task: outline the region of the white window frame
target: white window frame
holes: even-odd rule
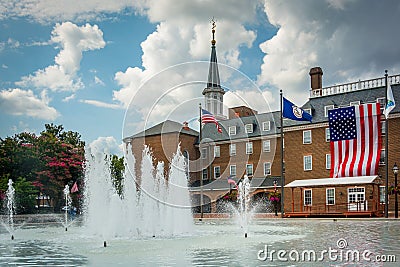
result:
[[[230,176],[236,177],[237,173],[237,170],[236,165],[230,165]]]
[[[326,188],[326,205],[335,205],[336,201],[335,196],[335,188]],[[333,196],[329,196],[328,192],[330,191],[333,191]],[[329,203],[329,200],[333,200],[333,203]],[[329,197],[333,197],[333,199],[331,198]]]
[[[326,142],[330,142],[330,128],[328,127],[329,128],[325,128],[325,140]]]
[[[350,101],[350,106],[353,106],[360,105],[361,101],[352,101],[351,103]]]
[[[304,189],[303,194],[303,196],[304,206],[312,206],[312,189]],[[310,192],[310,196],[306,198],[306,192]]]
[[[304,156],[303,157],[303,167],[304,171],[311,171],[312,169],[312,155],[306,155]],[[310,161],[310,166],[309,168],[305,168],[309,166],[306,166],[306,161],[309,157]]]
[[[229,126],[228,130],[229,128],[229,136],[237,135],[236,134],[236,126]]]
[[[334,109],[335,107],[333,104],[332,105],[328,105],[324,107],[324,115],[327,119],[328,115],[328,111]]]
[[[217,179],[221,177],[221,170],[220,166],[214,166],[214,178]],[[219,173],[218,178],[217,176],[217,169]]]
[[[245,133],[253,133],[253,124],[246,124],[245,127]]]
[[[253,176],[254,173],[253,164],[246,164],[246,175],[249,176]],[[251,173],[249,173],[249,167],[251,167]]]
[[[381,135],[385,135],[386,129],[385,124],[385,120],[382,120],[381,123]]]
[[[236,154],[236,144],[230,144],[229,146],[230,156],[235,156]]]
[[[271,141],[269,140],[263,140],[263,152],[270,152],[271,150]]]
[[[312,134],[311,130],[304,130],[303,133],[303,144],[312,144]],[[306,140],[306,134],[309,134],[309,140]]]
[[[266,121],[262,123],[263,131],[270,131],[271,127],[271,123],[270,121]]]
[[[325,159],[326,163],[325,166],[326,164],[326,169],[329,170],[331,169],[331,154],[325,154]]]
[[[384,186],[379,186],[379,198],[380,204],[385,204],[386,200],[385,197],[386,187]]]
[[[201,156],[202,159],[206,159],[207,157],[207,148],[202,148],[201,151],[202,151]]]
[[[383,148],[382,150],[381,148],[380,154],[381,152],[380,156],[379,165],[385,165],[386,160],[385,158],[386,154],[385,152],[385,148]]]
[[[272,175],[271,174],[271,169],[272,165],[271,162],[264,162],[263,167],[264,165],[264,176]]]
[[[253,154],[253,143],[251,142],[247,142],[246,145],[246,154]]]
[[[220,157],[220,146],[214,146],[214,157]]]
[[[208,169],[206,168],[207,169],[203,169],[202,172],[202,179],[204,180],[208,180]]]

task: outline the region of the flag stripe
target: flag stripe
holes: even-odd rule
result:
[[[218,132],[221,133],[222,133],[222,129],[213,114],[212,114],[206,110],[202,109],[202,114],[201,119],[202,123],[214,123],[216,126]]]
[[[380,157],[381,141],[380,130],[380,109],[379,102],[375,104],[366,104],[333,110],[329,112],[330,133],[335,133],[330,142],[331,152],[331,169],[330,173],[331,177],[365,176],[366,175],[376,175],[377,173]],[[354,126],[357,133],[352,137],[351,133],[354,133]],[[352,124],[355,116],[355,125]]]

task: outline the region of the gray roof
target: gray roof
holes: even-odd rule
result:
[[[243,138],[248,138],[262,136],[266,136],[280,133],[280,111],[273,111],[275,112],[266,113],[220,121],[219,122],[223,131],[222,133],[218,133],[214,124],[206,124],[202,130],[202,138],[208,138],[216,142],[220,141],[233,140]],[[366,89],[337,94],[330,95],[311,98],[301,107],[304,109],[311,108],[313,118],[311,123],[307,121],[297,121],[286,119],[283,121],[284,127],[321,123],[328,122],[328,118],[325,115],[325,106],[332,105],[336,108],[340,107],[349,106],[351,102],[360,101],[360,104],[376,102],[378,98],[384,98],[386,87],[383,86],[370,89]],[[392,84],[391,86],[395,101],[397,100],[397,104],[390,114],[400,112],[400,84]],[[262,123],[266,121],[271,121],[271,131],[262,131]],[[253,124],[253,133],[245,134],[245,124]],[[236,126],[236,135],[229,136],[228,132],[230,126]]]
[[[182,123],[174,122],[176,121],[167,120],[165,121],[160,123],[150,128],[136,134],[132,136],[124,138],[124,141],[128,139],[130,139],[147,136],[157,135],[171,133],[178,133],[190,135],[194,136],[198,136],[199,134],[198,132],[194,130],[189,128],[188,130],[184,129]]]

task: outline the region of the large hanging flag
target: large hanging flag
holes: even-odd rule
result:
[[[298,121],[312,121],[312,115],[306,112],[302,109],[295,105],[284,97],[283,98],[283,113],[282,115],[283,117]]]
[[[331,166],[330,176],[334,178],[341,177],[368,176],[377,174],[380,157],[381,144],[380,103],[374,103],[372,104],[365,104],[335,109],[329,111],[328,113],[330,134]]]
[[[216,126],[219,133],[222,133],[222,129],[219,124],[214,115],[207,111],[208,110],[202,109],[202,114],[201,119],[202,123],[214,123]]]
[[[395,107],[395,101],[394,99],[392,90],[390,85],[388,81],[387,88],[387,100],[384,112],[385,118],[388,118],[389,114]]]

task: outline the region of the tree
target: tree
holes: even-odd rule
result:
[[[112,155],[111,158],[111,167],[110,165],[111,172],[111,176],[113,184],[118,194],[118,195],[122,197],[123,187],[123,177],[125,168],[124,163],[124,157],[119,158],[117,155]]]
[[[34,213],[35,209],[36,197],[37,193],[37,189],[33,186],[31,182],[26,181],[26,179],[21,177],[19,177],[15,183],[14,185],[15,191],[16,211],[18,214],[33,213]]]

